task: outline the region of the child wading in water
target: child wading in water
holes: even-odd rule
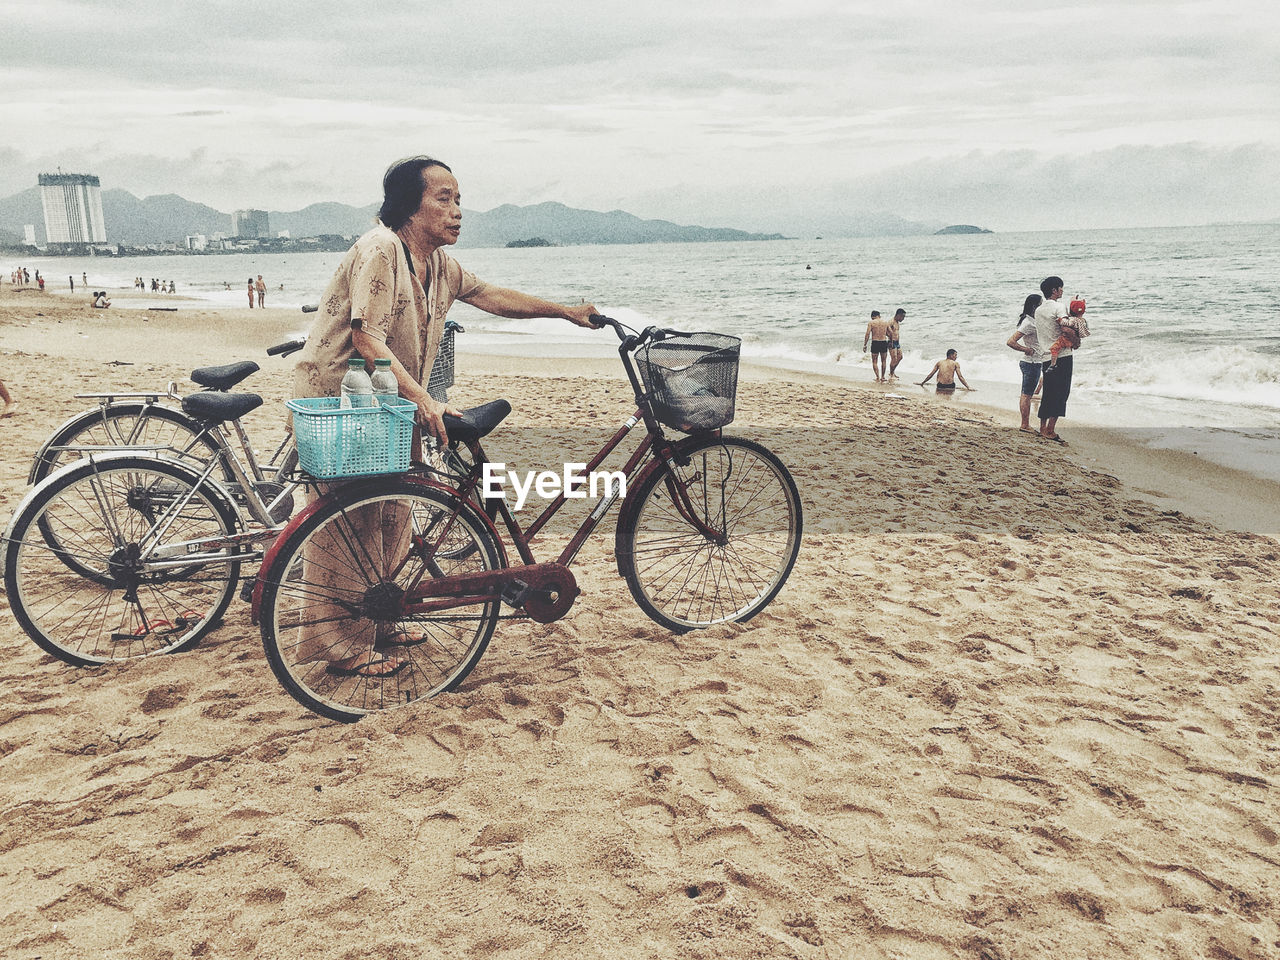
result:
[[[1070,302],[1068,316],[1058,319],[1061,330],[1060,336],[1054,341],[1050,348],[1051,360],[1050,369],[1055,369],[1060,351],[1065,348],[1078,349],[1083,338],[1089,336],[1089,329],[1084,316],[1086,308],[1086,301],[1082,299],[1075,299]]]

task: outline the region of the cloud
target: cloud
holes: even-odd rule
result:
[[[1163,146],[1127,145],[1090,153],[1050,155],[1027,150],[970,153],[953,157],[922,160],[862,176],[825,183],[792,183],[788,196],[780,201],[763,195],[753,210],[744,215],[737,197],[743,191],[719,188],[705,191],[686,184],[676,201],[695,218],[750,229],[841,235],[858,217],[887,212],[912,220],[938,224],[971,223],[999,230],[1020,230],[1147,226],[1262,220],[1280,217],[1280,186],[1273,172],[1280,167],[1280,149],[1264,143],[1223,149],[1194,142]]]
[[[251,10],[231,0],[162,7],[136,0],[47,0],[39,18],[13,0],[0,0],[7,41],[0,85],[21,108],[6,116],[12,147],[0,151],[0,191],[33,183],[37,166],[74,163],[136,193],[175,192],[218,207],[303,205],[319,198],[364,203],[391,158],[427,150],[455,164],[475,209],[520,197],[644,209],[644,214],[682,220],[681,202],[749,218],[776,210],[801,218],[809,196],[904,208],[971,207],[1008,220],[1053,185],[1052,157],[1063,158],[1065,175],[1086,175],[1085,156],[1109,157],[1083,192],[1136,204],[1127,214],[1208,217],[1215,202],[1226,219],[1245,206],[1234,184],[1209,185],[1214,176],[1256,175],[1252,166],[1177,154],[1179,144],[1280,146],[1280,7],[1257,0],[1212,6],[1199,0],[1078,0],[1072,3],[917,0],[896,6],[864,0],[594,2],[465,0],[354,9],[335,0],[280,0]],[[1158,182],[1178,182],[1178,170],[1200,170],[1189,197],[1154,197],[1126,178],[1148,164]],[[1081,196],[1075,206],[1112,218],[1117,211]]]

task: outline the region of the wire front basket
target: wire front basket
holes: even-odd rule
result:
[[[461,327],[447,321],[427,383],[427,392],[435,400],[442,403],[447,401],[447,389],[454,384],[455,360],[455,335]]]
[[[734,420],[736,390],[741,340],[736,337],[712,333],[670,334],[664,339],[647,343],[636,353],[636,365],[646,385],[657,419],[665,425],[684,432],[719,429]]]

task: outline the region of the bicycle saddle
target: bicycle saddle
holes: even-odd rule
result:
[[[186,397],[182,401],[182,410],[200,421],[216,423],[237,419],[262,405],[263,401],[261,397],[255,394],[245,393],[200,392]]]
[[[257,363],[252,361],[242,361],[225,365],[200,368],[193,370],[190,376],[192,381],[208,389],[221,391],[229,389],[260,369]]]
[[[450,442],[470,443],[486,436],[501,423],[511,411],[511,404],[503,398],[462,411],[461,417],[445,414],[443,419]]]

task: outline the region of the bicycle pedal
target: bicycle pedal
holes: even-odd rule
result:
[[[530,593],[529,585],[523,581],[517,579],[511,581],[504,586],[501,595],[502,602],[517,609],[523,608],[524,604]]]

